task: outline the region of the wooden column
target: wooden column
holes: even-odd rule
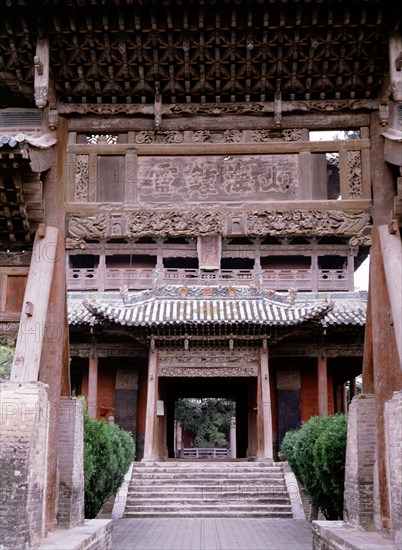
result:
[[[348,285],[348,290],[352,292],[354,291],[354,258],[353,253],[350,253],[347,258],[347,265]]]
[[[383,225],[378,228],[378,232],[384,268],[386,287],[388,294],[391,315],[390,326],[394,329],[398,356],[399,366],[402,371],[402,261],[399,260],[402,258],[402,242],[398,233],[390,234],[387,226]]]
[[[157,396],[158,374],[158,362],[157,351],[152,344],[149,352],[148,373],[147,399],[145,429],[144,452],[144,460],[149,460],[156,459],[158,455],[157,448],[157,434],[156,425],[157,419],[156,410],[158,394]]]
[[[96,418],[97,414],[97,396],[98,374],[98,358],[95,353],[91,352],[89,359],[88,382],[88,415],[92,418]]]
[[[17,382],[29,382],[38,380],[42,350],[45,340],[58,340],[62,334],[61,328],[58,323],[63,319],[57,319],[55,324],[47,325],[47,318],[49,310],[49,300],[53,279],[54,267],[59,253],[58,246],[58,228],[43,225],[38,230],[35,237],[30,268],[24,298],[24,304],[22,309],[19,328],[10,380]],[[60,253],[64,261],[64,251]],[[64,300],[64,296],[60,296],[60,300]]]
[[[104,249],[104,247],[102,247],[102,251],[99,258],[98,271],[98,291],[102,292],[103,291],[105,290],[106,276],[106,259]]]
[[[342,409],[343,414],[347,414],[348,410],[347,392],[347,388],[346,383],[343,383],[342,388]]]
[[[356,379],[355,377],[351,379],[350,384],[350,402],[352,401],[353,397],[355,397],[357,394],[357,388]]]
[[[324,355],[318,356],[318,403],[319,415],[322,416],[328,415],[328,395],[327,372],[327,359]]]
[[[257,458],[273,460],[273,448],[272,425],[271,402],[269,372],[268,349],[264,344],[260,349],[260,365],[258,381],[257,400],[258,413],[257,424],[258,443]]]
[[[314,292],[318,292],[319,288],[319,274],[318,261],[318,257],[316,251],[314,251],[311,258],[311,291]]]

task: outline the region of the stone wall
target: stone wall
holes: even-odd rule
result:
[[[58,461],[59,481],[58,510],[57,517],[58,525],[62,527],[72,528],[84,523],[84,483],[83,460],[83,419],[82,402],[75,398],[61,397],[59,405]]]
[[[39,550],[62,550],[66,549],[75,550],[112,550],[113,520],[93,519],[91,520],[86,520],[84,524],[75,528],[70,530],[62,529],[57,529],[47,538],[42,540]]]
[[[345,521],[354,526],[358,526],[366,530],[374,530],[374,509],[373,505],[374,471],[376,437],[375,402],[374,395],[363,395],[355,396],[352,402],[349,411],[345,479],[345,505],[344,509]]]
[[[0,542],[0,550],[23,550],[37,546],[43,530],[44,504],[44,495],[46,480],[46,468],[47,442],[49,422],[49,404],[46,385],[39,382],[24,383],[6,382],[0,385],[1,416],[0,423]]]
[[[394,392],[393,398],[385,404],[385,418],[387,434],[389,474],[389,485],[390,501],[391,521],[392,537],[397,545],[402,548],[402,391]]]

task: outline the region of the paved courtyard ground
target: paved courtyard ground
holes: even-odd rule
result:
[[[148,519],[122,519],[114,521],[113,550],[311,550],[312,545],[311,528],[308,522],[300,520],[243,519],[239,518],[227,519],[152,518]]]

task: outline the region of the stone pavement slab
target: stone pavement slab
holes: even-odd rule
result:
[[[142,519],[120,519],[114,521],[113,534],[113,550],[311,550],[312,546],[311,525],[304,520],[221,518],[223,519],[173,518],[146,518]]]

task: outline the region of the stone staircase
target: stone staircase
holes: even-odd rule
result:
[[[262,462],[206,461],[170,461],[146,464],[142,463],[134,464],[126,502],[124,518],[167,517],[228,518],[232,517],[255,518],[292,518],[291,505],[281,465],[271,465]]]

